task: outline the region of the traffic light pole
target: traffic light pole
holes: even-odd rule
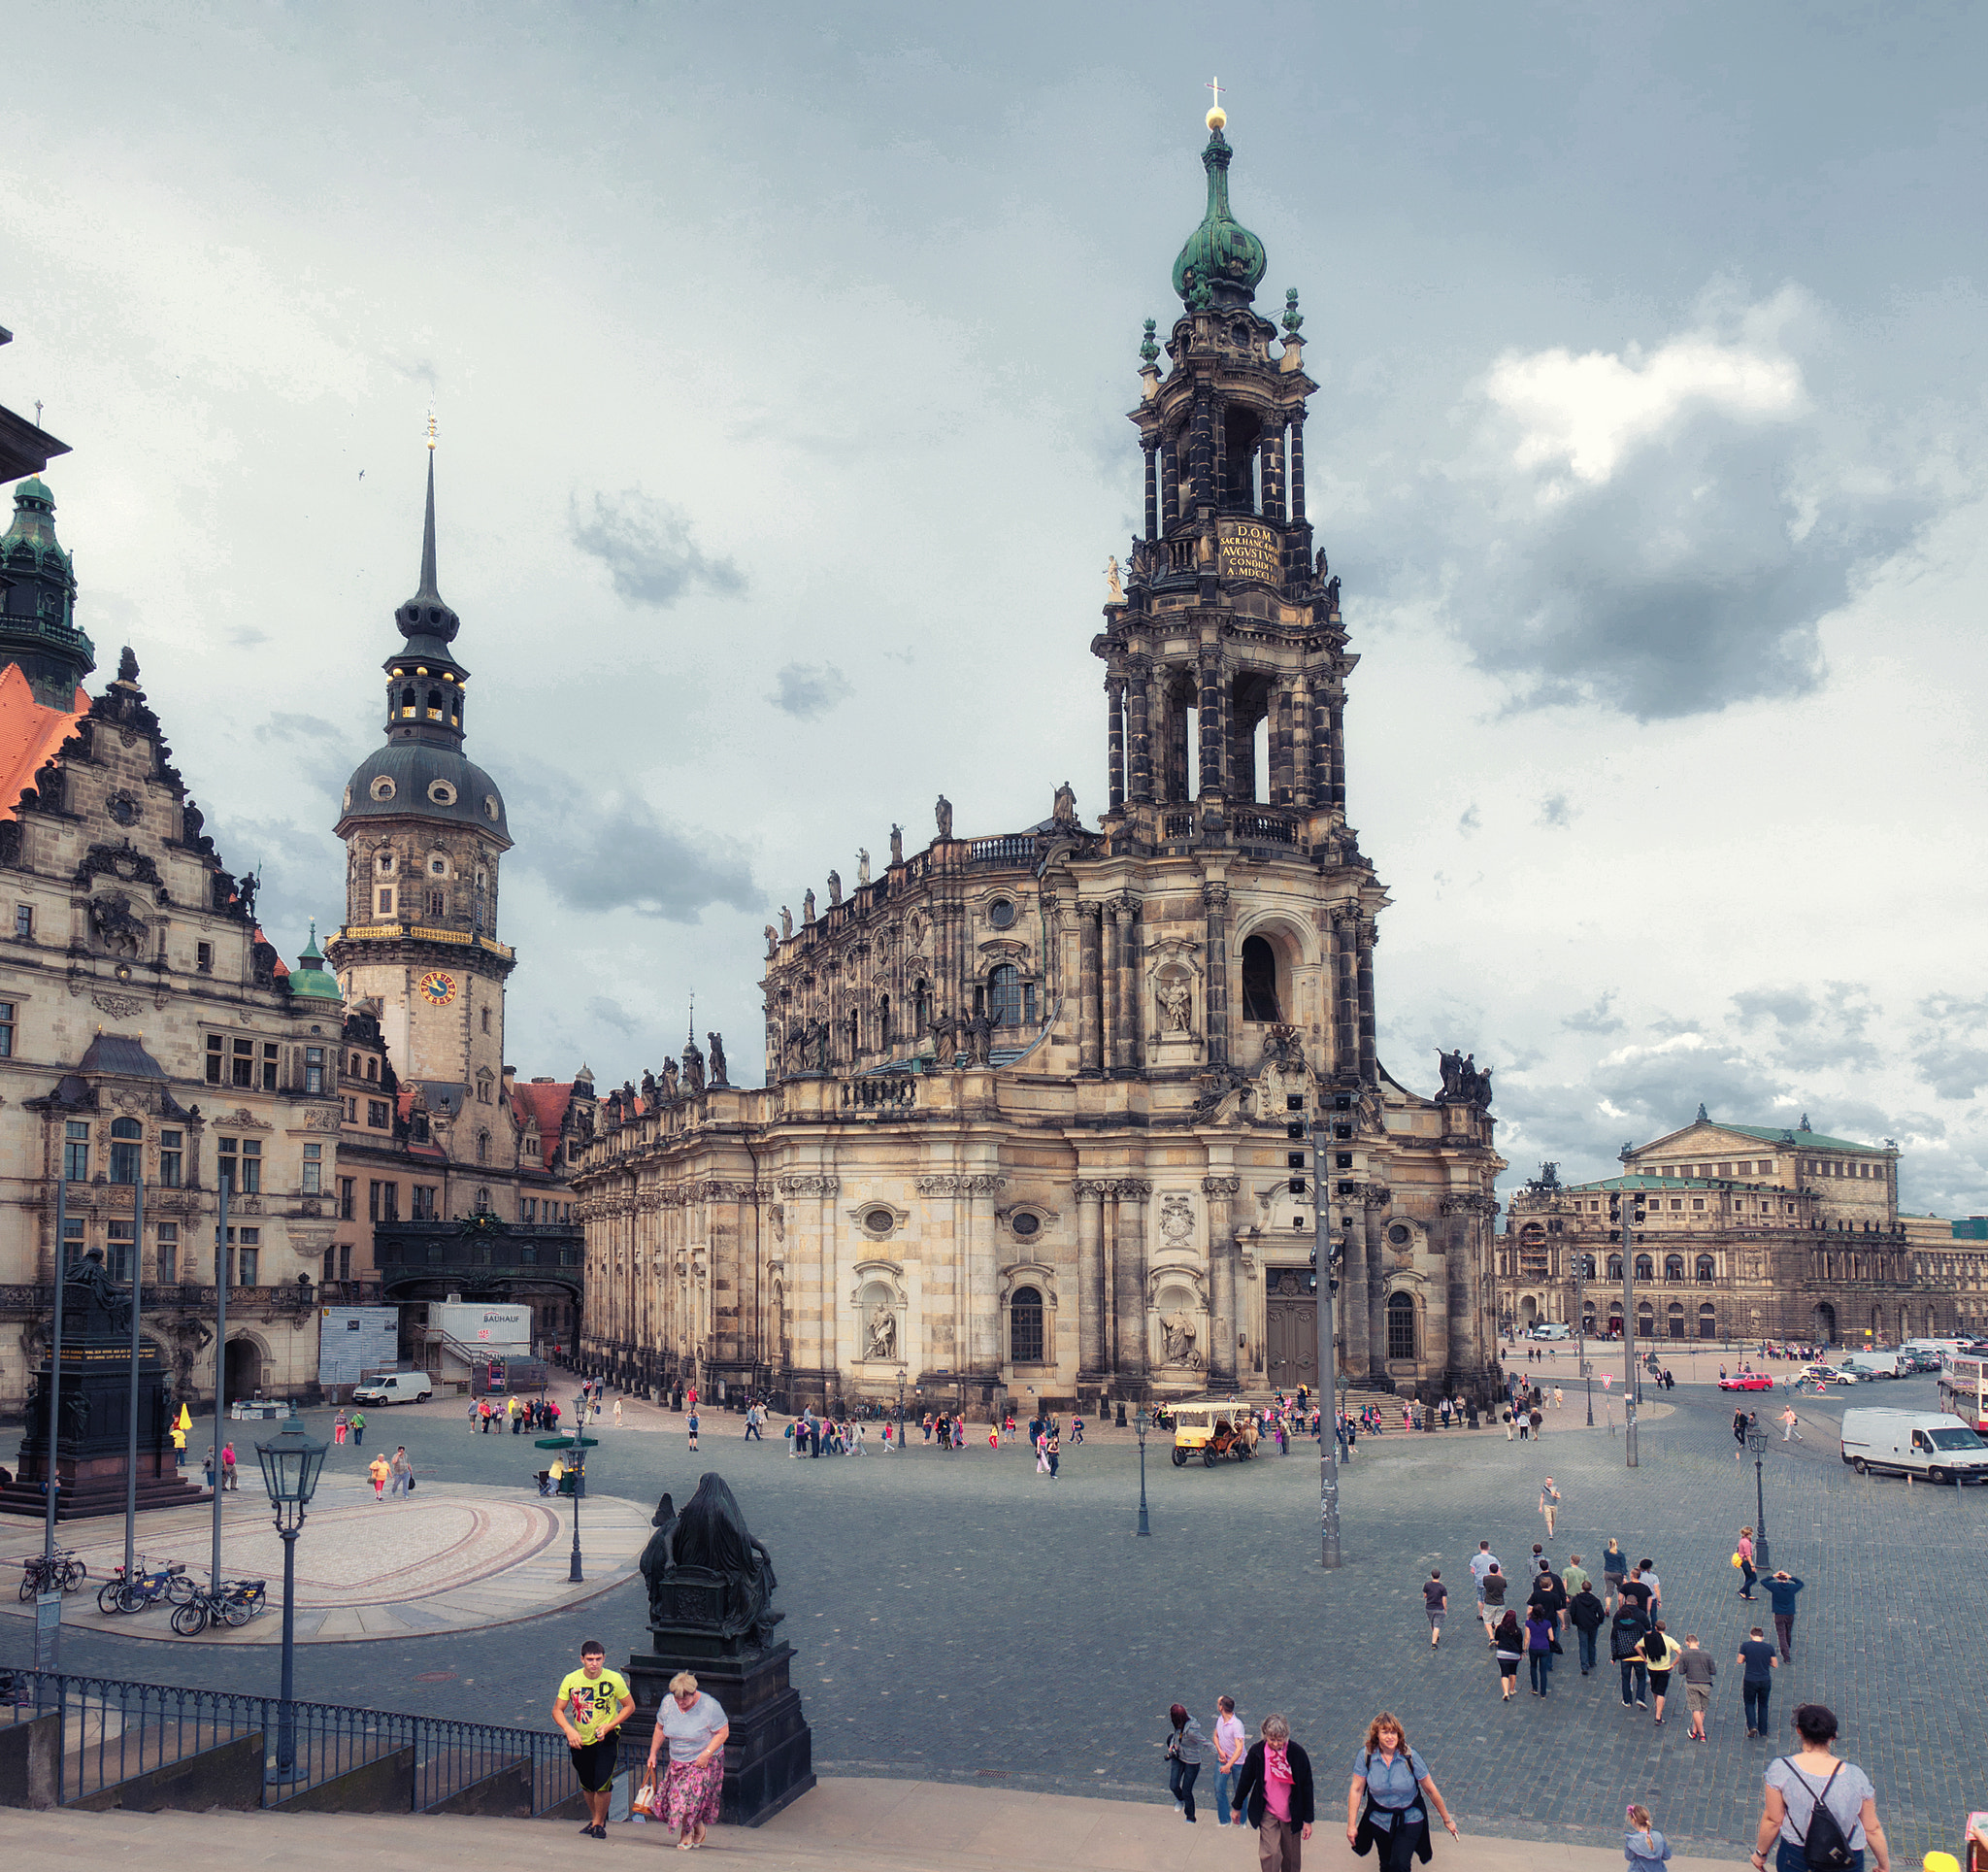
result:
[[[1317,1361],[1321,1476],[1321,1567],[1334,1571],[1342,1565],[1339,1493],[1338,1423],[1326,1421],[1328,1408],[1335,1405],[1337,1390],[1333,1266],[1327,1195],[1326,1161],[1329,1123],[1322,1113],[1313,1113],[1312,1132],[1314,1236],[1313,1261],[1316,1277]]]
[[[1625,1144],[1620,1154],[1625,1169],[1625,1185],[1621,1192],[1620,1203],[1623,1278],[1623,1338],[1625,1357],[1625,1446],[1626,1467],[1639,1467],[1636,1365],[1636,1319],[1634,1303],[1634,1262],[1632,1225],[1634,1205],[1626,1181],[1632,1147]]]

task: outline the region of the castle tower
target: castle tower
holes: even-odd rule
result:
[[[400,1078],[418,1083],[452,1159],[464,1164],[508,1162],[512,1126],[496,1123],[504,1101],[504,986],[515,957],[498,939],[499,867],[511,844],[504,803],[495,782],[463,754],[468,672],[452,652],[461,621],[438,589],[433,424],[419,588],[394,615],[404,645],[386,659],[386,743],[353,771],[335,829],[348,851],[347,922],[325,951],[349,1008],[377,999],[381,1031]]]
[[[35,700],[46,707],[74,710],[79,686],[94,667],[93,645],[73,620],[77,586],[72,560],[57,541],[53,519],[55,504],[48,485],[32,476],[15,489],[15,518],[0,543],[0,663],[17,662],[28,682]]]

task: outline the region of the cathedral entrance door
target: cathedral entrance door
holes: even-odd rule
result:
[[[1271,1387],[1292,1392],[1301,1385],[1317,1389],[1317,1319],[1315,1298],[1308,1295],[1287,1295],[1274,1291],[1267,1296],[1266,1315],[1267,1381]]]

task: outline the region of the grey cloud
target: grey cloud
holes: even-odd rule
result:
[[[782,667],[776,675],[777,688],[766,698],[784,713],[801,719],[814,719],[854,693],[853,687],[842,671],[832,664],[805,665],[791,663]]]
[[[1460,834],[1467,837],[1472,835],[1481,828],[1481,820],[1477,806],[1474,801],[1458,819],[1457,827]]]
[[[593,996],[584,1004],[585,1012],[590,1018],[626,1035],[632,1036],[638,1031],[639,1023],[616,1000],[603,996]]]
[[[514,863],[541,875],[561,904],[578,911],[603,912],[626,909],[669,921],[696,923],[706,909],[721,905],[741,910],[753,909],[760,900],[746,857],[706,835],[668,823],[642,798],[608,793],[580,814],[562,806],[559,791],[537,788],[529,797],[545,817],[520,843]],[[587,800],[586,789],[574,783],[563,793],[564,800]]]
[[[278,712],[254,729],[255,736],[259,741],[282,743],[300,738],[344,741],[345,731],[322,718],[305,714]]]
[[[1542,828],[1563,828],[1571,825],[1574,816],[1566,794],[1556,793],[1542,800],[1539,816],[1538,822]]]
[[[1620,1031],[1625,1025],[1624,1020],[1612,1013],[1615,991],[1609,990],[1602,993],[1592,1006],[1562,1018],[1561,1026],[1572,1031],[1596,1034],[1605,1034]]]
[[[1797,988],[1774,990],[1751,990],[1738,993],[1731,997],[1741,1027],[1751,1027],[1765,1019],[1771,1019],[1784,1027],[1804,1025],[1815,1016],[1816,1004],[1806,991]]]
[[[1973,1098],[1988,1082],[1988,1047],[1940,1041],[1919,1046],[1913,1053],[1917,1068],[1940,1098],[1962,1100]]]
[[[607,567],[614,592],[629,603],[660,609],[670,606],[699,585],[722,595],[738,595],[746,589],[746,579],[731,559],[708,557],[692,539],[689,518],[680,509],[632,488],[613,494],[595,492],[587,505],[576,494],[571,503],[572,535],[579,549]]]

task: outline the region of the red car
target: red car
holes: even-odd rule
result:
[[[1719,1380],[1719,1388],[1726,1390],[1749,1391],[1773,1390],[1775,1387],[1774,1380],[1768,1374],[1748,1371],[1732,1374]]]

